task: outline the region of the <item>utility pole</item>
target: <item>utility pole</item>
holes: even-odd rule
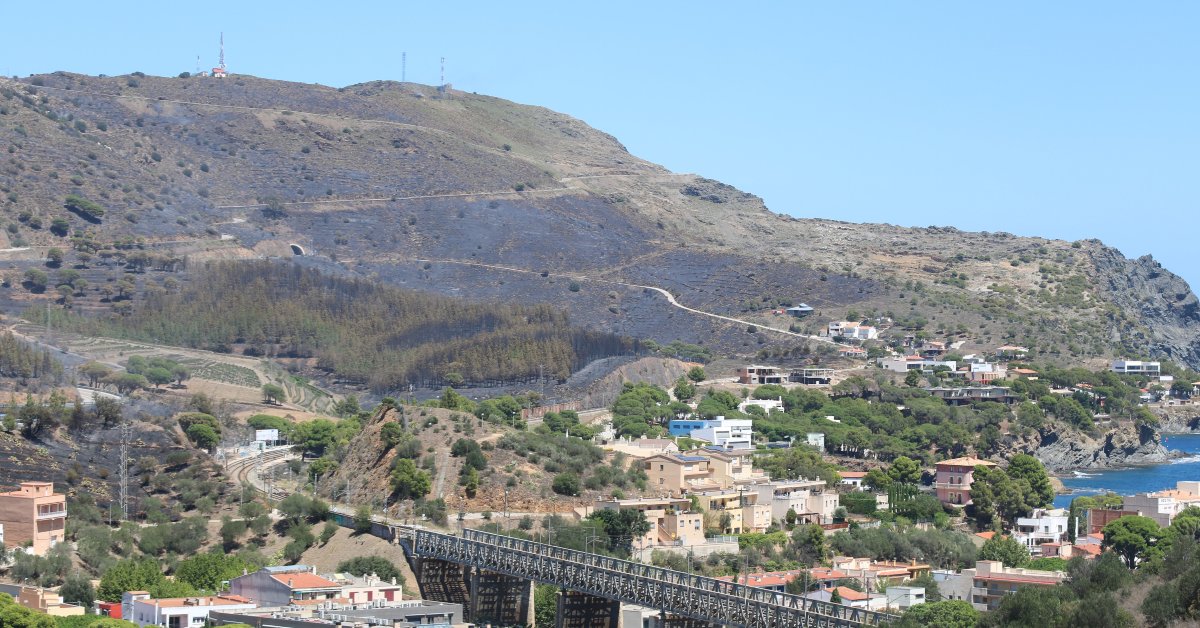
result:
[[[407,53],[402,51],[402,83],[406,81],[406,57]]]
[[[126,421],[120,427],[120,466],[119,474],[120,484],[120,502],[123,522],[129,520],[128,492],[129,444],[131,429],[130,423]]]

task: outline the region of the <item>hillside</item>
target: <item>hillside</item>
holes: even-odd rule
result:
[[[964,353],[1011,343],[1028,345],[1039,360],[1094,363],[1119,355],[1167,357],[1200,368],[1200,308],[1188,285],[1150,258],[1131,260],[1097,241],[1066,242],[934,227],[915,229],[788,217],[770,212],[758,198],[707,178],[673,173],[630,155],[615,139],[565,115],[489,97],[410,84],[375,82],[340,89],[239,76],[225,78],[98,77],[57,73],[0,83],[0,193],[7,231],[0,233],[0,246],[30,249],[0,252],[12,274],[38,265],[51,245],[102,253],[110,244],[188,261],[302,254],[296,263],[411,288],[471,299],[547,303],[567,309],[574,324],[636,338],[703,343],[730,357],[808,348],[806,341],[778,334],[748,333],[746,325],[688,314],[641,285],[668,289],[683,305],[786,329],[771,311],[804,301],[818,310],[799,330],[816,332],[825,321],[853,315],[893,317],[900,328],[963,343]],[[34,297],[10,281],[0,304],[18,312]],[[103,206],[103,216],[63,206],[71,193]]]

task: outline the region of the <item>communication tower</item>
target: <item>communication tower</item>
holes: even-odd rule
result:
[[[217,67],[212,68],[212,76],[216,78],[224,78],[226,75],[226,68],[223,44],[223,31],[220,35],[219,62]]]

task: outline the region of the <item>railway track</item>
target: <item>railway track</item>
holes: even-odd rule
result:
[[[250,456],[233,460],[226,464],[226,474],[239,485],[251,485],[255,491],[273,501],[277,501],[287,497],[289,493],[280,489],[275,489],[269,494],[262,485],[259,473],[293,458],[297,455],[291,448],[282,448],[264,452],[258,455]]]

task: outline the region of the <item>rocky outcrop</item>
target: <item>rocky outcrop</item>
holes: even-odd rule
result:
[[[1110,247],[1100,247],[1092,250],[1092,259],[1097,272],[1097,287],[1107,288],[1107,297],[1142,329],[1132,328],[1112,340],[1123,340],[1127,346],[1141,348],[1150,355],[1162,356],[1194,367],[1200,363],[1200,301],[1183,279],[1167,270],[1149,255],[1134,259],[1125,258],[1119,251]]]
[[[1165,463],[1182,455],[1163,446],[1158,433],[1151,429],[1116,428],[1096,438],[1075,432],[1049,431],[1041,434],[1039,439],[1027,443],[1027,451],[1042,461],[1049,472],[1061,472],[1079,469],[1100,469]]]
[[[1175,405],[1156,408],[1152,411],[1159,417],[1159,432],[1166,434],[1187,433],[1200,431],[1200,403],[1189,403],[1181,405]]]

